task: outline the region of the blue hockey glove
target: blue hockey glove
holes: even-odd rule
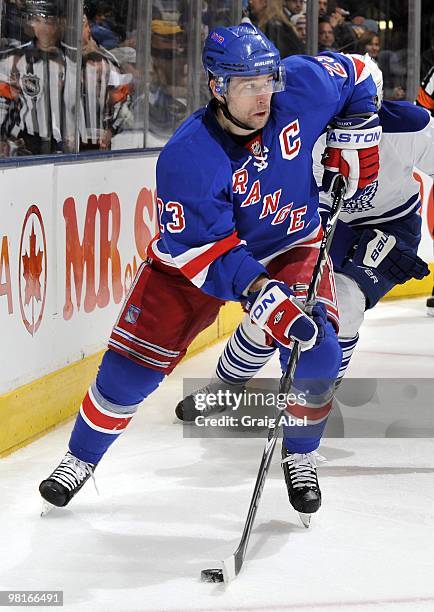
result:
[[[407,246],[405,242],[393,235],[383,232],[378,229],[366,230],[361,233],[352,255],[341,267],[342,272],[355,280],[366,296],[368,307],[372,308],[381,297],[396,284],[401,284],[412,278],[421,279],[430,274],[428,266],[422,259],[418,257],[414,249]]]
[[[390,234],[385,233],[378,229],[366,230],[361,234],[354,254],[352,258],[355,265],[363,265],[375,268],[387,279],[397,284],[401,284],[413,278],[420,280],[429,275],[430,271],[428,266],[417,254],[414,249],[407,246],[405,242]]]

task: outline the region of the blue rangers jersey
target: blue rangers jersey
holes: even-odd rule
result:
[[[260,274],[266,274],[264,264],[294,245],[317,238],[320,226],[318,189],[312,172],[312,151],[315,143],[333,117],[375,113],[376,87],[362,61],[336,53],[328,53],[317,57],[293,56],[282,61],[286,71],[286,91],[272,95],[270,119],[260,134],[247,146],[241,146],[220,127],[211,104],[193,114],[175,133],[161,153],[157,165],[157,188],[160,213],[160,236],[150,244],[149,253],[151,257],[176,267],[203,291],[220,299],[237,301],[243,299],[243,293]]]
[[[340,216],[341,220],[351,227],[373,227],[418,213],[421,206],[418,183],[413,176],[414,166],[434,178],[434,121],[426,110],[406,102],[384,101],[378,114],[382,128],[382,136],[379,148],[380,158],[380,168],[378,179],[370,185],[356,198],[344,202]],[[321,183],[322,172],[321,157],[325,144],[325,134],[315,144],[313,156],[315,177],[319,186]],[[320,192],[320,208],[329,211],[331,204],[331,196]]]

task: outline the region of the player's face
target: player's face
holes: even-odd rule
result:
[[[274,81],[272,76],[250,77],[246,78],[236,77],[232,78],[229,85],[227,100],[228,106],[231,113],[236,119],[249,126],[254,130],[260,129],[264,127],[268,120],[270,115],[270,106]]]

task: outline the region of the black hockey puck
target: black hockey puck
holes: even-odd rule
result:
[[[223,572],[222,569],[206,569],[201,571],[201,579],[203,582],[218,583],[224,582]]]

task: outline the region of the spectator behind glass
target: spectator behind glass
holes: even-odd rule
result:
[[[380,39],[378,35],[369,31],[363,34],[358,43],[358,53],[362,54],[368,53],[369,56],[377,62],[378,62],[378,58],[381,47],[380,44]]]
[[[378,22],[372,19],[365,19],[363,23],[363,25],[367,30],[376,34],[380,33],[379,32],[379,29]]]
[[[281,3],[287,15],[290,17],[301,13],[303,9],[303,0],[284,0]]]
[[[318,0],[318,6],[319,18],[321,18],[327,15],[327,0]]]
[[[143,125],[141,105],[144,103],[144,97],[138,95],[141,77],[141,73],[136,66],[137,56],[135,47],[121,46],[111,51],[118,61],[121,67],[121,70],[124,75],[129,75],[126,80],[129,80],[128,84],[130,103],[129,107],[132,110],[128,113],[123,113],[124,119],[122,122],[122,130],[142,129]]]
[[[390,99],[396,101],[400,101],[405,100],[406,96],[406,90],[401,86],[395,86],[393,90]]]
[[[248,0],[248,15],[252,22],[255,25],[262,30],[264,27],[267,20],[267,12],[268,0]]]
[[[307,22],[305,14],[298,14],[291,17],[291,22],[295,28],[298,36],[305,47],[307,40]]]
[[[155,136],[159,138],[162,143],[170,137],[173,132],[186,117],[187,109],[187,54],[185,30],[175,21],[152,19],[151,55],[152,59],[151,80],[149,90],[149,131]]]
[[[329,0],[328,5],[329,22],[333,30],[335,41],[334,46],[340,51],[348,53],[354,53],[357,49],[357,37],[350,23],[345,20],[349,16],[349,12],[342,7],[336,0]]]
[[[378,63],[383,73],[384,81],[384,95],[385,99],[394,100],[403,100],[406,96],[406,90],[405,92],[407,73],[407,33],[399,30],[394,32],[394,50],[381,50],[378,54]]]
[[[290,15],[286,6],[282,6],[281,0],[268,0],[266,12],[266,22],[262,29],[267,37],[274,43],[279,50],[282,58],[295,54],[299,54],[304,53],[305,48],[290,20]]]
[[[318,33],[318,49],[320,52],[325,51],[336,51],[335,43],[335,39],[332,26],[330,24],[328,18],[322,18],[319,20]]]
[[[63,94],[67,77],[64,72],[67,55],[71,62],[74,58],[74,50],[64,46],[62,42],[65,24],[64,15],[64,5],[62,0],[27,0],[24,14],[30,27],[32,37],[31,41],[19,47],[5,50],[0,53],[0,108],[1,156],[13,156],[33,154],[49,154],[63,151]]]
[[[110,5],[104,2],[100,2],[97,6],[96,11],[91,26],[91,30],[92,36],[96,42],[104,48],[109,50],[119,45],[120,39],[119,35],[115,31],[114,20],[112,8]]]

